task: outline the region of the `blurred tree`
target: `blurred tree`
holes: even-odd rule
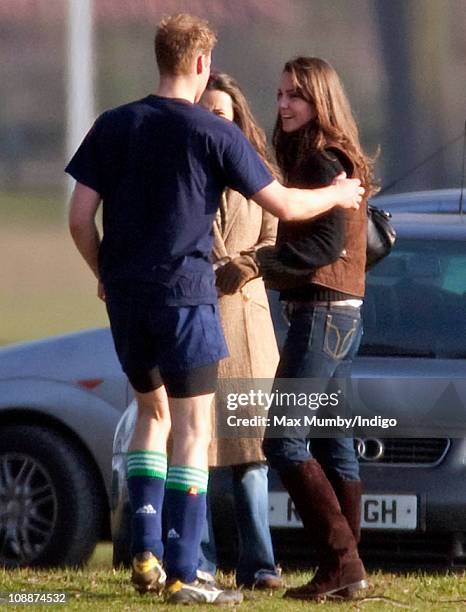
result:
[[[447,111],[444,96],[446,84],[448,3],[431,0],[375,0],[375,5],[382,45],[387,85],[383,145],[385,183],[390,182],[437,149],[445,139],[444,117]],[[446,186],[448,178],[443,155],[413,173],[409,180],[409,187],[426,189]],[[403,190],[407,183],[396,186],[395,191]]]

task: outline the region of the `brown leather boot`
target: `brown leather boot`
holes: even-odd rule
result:
[[[320,600],[330,596],[350,598],[360,589],[367,587],[366,574],[358,553],[356,541],[341,508],[333,488],[317,460],[312,459],[279,474],[290,495],[303,522],[304,527],[311,538],[317,550],[319,559],[319,567],[313,579],[307,584],[300,587],[288,589],[285,593],[285,597]]]
[[[361,530],[360,526],[361,520],[361,507],[362,485],[361,481],[346,480],[335,476],[331,481],[340,504],[341,509],[353,533],[356,543],[359,543],[361,538]]]

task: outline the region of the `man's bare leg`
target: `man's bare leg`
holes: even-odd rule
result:
[[[211,416],[214,393],[188,398],[169,398],[171,421],[172,425],[171,430],[173,442],[173,449],[171,463],[175,465],[186,465],[206,470],[208,466],[208,448],[212,437],[211,426],[212,421]]]
[[[138,406],[138,415],[133,435],[129,447],[129,451],[142,450],[147,450],[159,452],[166,454],[167,441],[171,425],[169,404],[167,395],[164,385],[152,391],[145,393],[135,392],[135,396]]]
[[[128,491],[132,513],[132,536],[133,569],[132,580],[134,585],[141,592],[153,590],[158,591],[164,586],[166,576],[161,565],[163,555],[162,532],[162,511],[167,471],[167,441],[170,430],[170,412],[165,386],[146,393],[135,392],[138,408],[137,420],[127,456]]]
[[[195,580],[198,563],[200,541],[206,515],[206,499],[208,475],[208,448],[211,437],[211,416],[213,393],[189,398],[169,398],[172,427],[173,450],[167,477],[166,494],[166,503],[168,514],[168,531],[165,560],[168,578],[171,584],[189,584]]]

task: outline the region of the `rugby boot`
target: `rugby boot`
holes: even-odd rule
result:
[[[184,583],[180,580],[176,580],[167,585],[165,592],[166,602],[172,604],[183,604],[187,605],[200,604],[229,605],[235,605],[240,604],[243,600],[243,594],[237,590],[223,590],[212,584],[196,580],[191,583]]]
[[[159,560],[149,551],[146,551],[135,555],[132,562],[132,574],[131,581],[136,590],[142,594],[148,592],[160,593],[164,588],[166,581],[166,574]]]

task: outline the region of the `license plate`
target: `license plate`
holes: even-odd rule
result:
[[[413,495],[404,495],[366,494],[361,497],[361,525],[362,529],[397,530],[414,530],[417,526],[417,497]],[[269,492],[269,522],[272,527],[301,527],[302,523],[288,494],[284,492]]]
[[[376,494],[374,495],[366,494],[362,496],[361,521],[361,527],[364,529],[390,529],[413,530],[417,528],[417,496],[413,495],[388,495]]]

